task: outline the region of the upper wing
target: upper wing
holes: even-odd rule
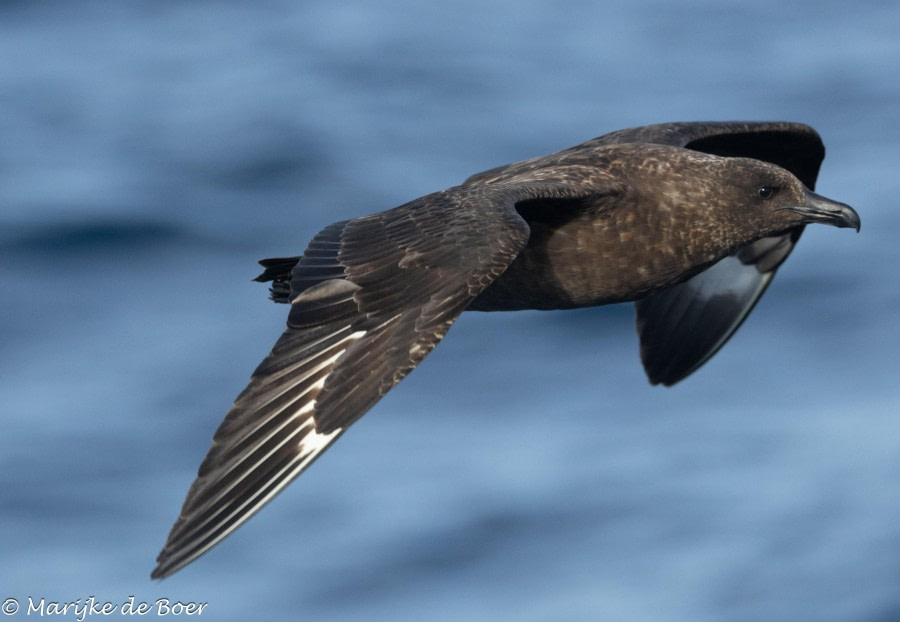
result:
[[[638,330],[641,344],[641,357],[648,377],[653,384],[672,385],[692,373],[718,351],[742,324],[773,279],[777,269],[791,252],[803,229],[799,227],[784,234],[761,239],[747,246],[683,283],[636,302]],[[824,152],[822,141],[812,128],[798,123],[679,123],[624,130],[610,135],[615,142],[629,141],[658,142],[723,156],[748,157],[770,162],[792,171],[808,188],[813,189]]]
[[[292,272],[288,328],[261,364],[219,428],[152,575],[155,579],[172,573],[212,547],[250,517],[315,460],[333,442],[432,350],[467,304],[504,271],[528,241],[529,229],[513,206],[526,198],[581,196],[585,190],[561,183],[535,182],[480,188],[455,187],[379,214],[331,225],[316,235]]]
[[[685,148],[715,155],[745,157],[768,161],[791,171],[809,188],[813,190],[821,161],[824,157],[824,148],[821,139],[814,129],[804,124],[787,122],[680,122],[645,126],[620,130],[593,139],[553,154],[493,168],[469,177],[464,184],[488,183],[501,180],[559,162],[577,163],[581,154],[589,154],[593,147],[621,143],[644,143],[661,144]]]

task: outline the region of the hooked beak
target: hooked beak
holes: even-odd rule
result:
[[[794,206],[787,208],[802,216],[810,223],[818,222],[844,228],[854,228],[858,233],[861,225],[860,217],[855,210],[846,204],[828,199],[805,188],[805,204]]]

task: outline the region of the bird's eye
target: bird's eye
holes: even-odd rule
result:
[[[777,190],[777,188],[770,186],[763,186],[757,189],[757,194],[759,198],[766,199],[771,198]]]

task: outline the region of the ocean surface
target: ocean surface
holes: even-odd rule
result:
[[[900,84],[900,2],[536,1],[385,2],[4,0],[0,7],[0,600],[9,619],[77,619],[77,603],[111,603],[113,614],[87,612],[84,619],[140,618],[122,610],[146,601],[150,617],[188,618],[174,603],[205,603],[205,620],[767,622],[900,620]],[[675,389],[651,388],[640,369],[632,305],[557,313],[464,314],[435,352],[273,503],[221,545],[169,579],[153,582],[148,576],[218,423],[283,328],[287,310],[268,301],[266,286],[251,282],[258,258],[300,254],[311,236],[331,222],[389,208],[494,166],[555,151],[615,129],[667,120],[802,120],[820,130],[828,149],[817,190],[859,210],[862,232],[811,226],[746,325],[710,363]]]

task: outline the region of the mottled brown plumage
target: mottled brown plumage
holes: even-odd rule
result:
[[[305,468],[430,352],[463,310],[563,309],[637,300],[642,360],[652,383],[673,384],[700,366],[730,337],[753,307],[796,242],[804,225],[816,222],[859,228],[859,218],[850,207],[817,196],[812,191],[824,150],[817,134],[807,126],[789,123],[676,123],[617,131],[558,153],[487,171],[453,187],[381,213],[331,225],[315,236],[302,257],[266,260],[260,280],[271,281],[274,300],[291,303],[287,329],[221,424],[154,570],[154,578],[171,574],[210,548],[256,512]]]

